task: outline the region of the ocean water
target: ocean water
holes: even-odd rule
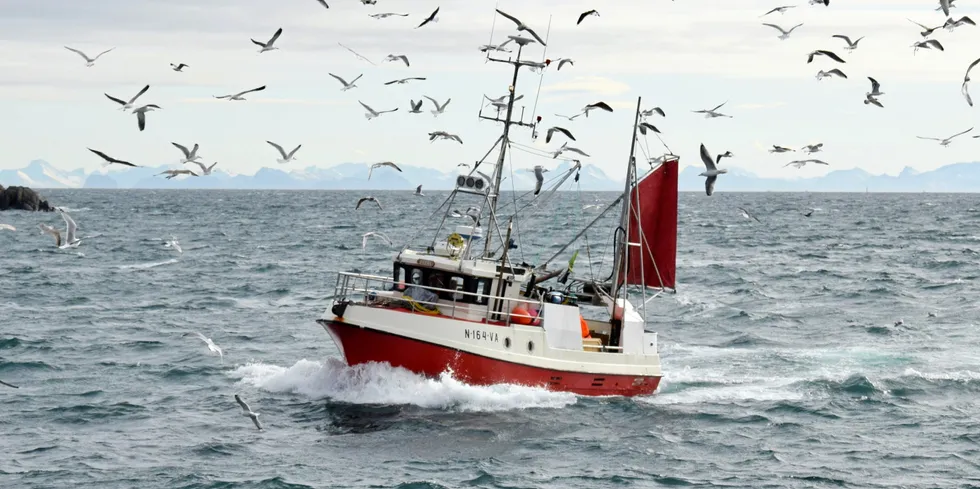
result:
[[[18,232],[0,232],[0,379],[21,386],[0,391],[0,488],[587,488],[680,486],[765,488],[843,487],[963,488],[980,486],[980,333],[977,328],[980,267],[980,204],[973,195],[899,194],[729,194],[722,190],[712,197],[683,192],[679,213],[678,292],[651,301],[648,329],[659,332],[665,377],[657,394],[638,398],[588,398],[519,386],[468,386],[451,378],[428,379],[385,366],[345,367],[328,335],[314,321],[329,305],[338,269],[388,274],[393,249],[374,239],[361,250],[361,233],[383,231],[400,244],[422,227],[445,192],[418,199],[409,192],[375,193],[386,208],[353,210],[358,192],[49,190],[43,196],[70,209],[85,240],[77,250],[61,251],[36,229],[39,221],[64,227],[57,214],[0,212],[0,221],[18,226]],[[562,193],[520,229],[521,257],[530,262],[551,254],[598,210],[583,205],[611,201],[614,194]],[[612,220],[606,219],[590,237],[593,261],[599,262]],[[237,392],[259,413],[266,430],[258,433],[234,402]],[[224,349],[223,359],[211,354],[189,331],[205,333]],[[180,239],[182,255],[162,245],[170,234]],[[576,270],[587,274],[588,256],[581,254]],[[742,218],[739,205],[763,222]]]

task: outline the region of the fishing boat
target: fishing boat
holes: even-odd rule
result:
[[[454,190],[433,215],[434,233],[419,246],[407,245],[395,254],[391,276],[346,272],[338,273],[332,304],[317,321],[327,331],[349,366],[378,362],[435,378],[448,371],[455,379],[474,385],[517,384],[593,396],[634,396],[655,393],[662,376],[657,333],[646,330],[646,304],[655,297],[675,287],[678,157],[671,154],[648,160],[651,168],[639,174],[636,153],[641,114],[638,98],[624,190],[564,247],[543,263],[534,266],[514,257],[519,246],[514,237],[525,211],[542,206],[567,180],[579,181],[579,162],[550,179],[547,192],[533,191],[502,203],[500,189],[512,127],[537,129],[537,124],[513,119],[519,69],[540,64],[521,60],[522,44],[513,58],[488,60],[513,66],[513,77],[506,96],[498,99],[493,116],[480,112],[480,118],[502,124],[502,134],[484,158],[458,176]],[[581,277],[574,270],[575,252],[566,265],[550,268],[551,261],[568,256],[571,245],[608,214],[619,210],[619,218],[612,234],[612,272],[605,278]],[[453,209],[470,204],[465,216]],[[455,225],[461,217],[467,220],[464,225]]]

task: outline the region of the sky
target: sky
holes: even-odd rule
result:
[[[145,166],[179,165],[180,153],[169,143],[200,144],[203,160],[231,173],[251,174],[263,167],[327,167],[342,163],[387,161],[454,171],[458,163],[481,159],[500,134],[500,124],[477,119],[484,98],[505,95],[513,73],[507,65],[487,61],[477,47],[516,33],[514,24],[493,12],[495,7],[517,17],[547,39],[547,48],[531,44],[521,57],[528,60],[570,58],[575,62],[557,71],[553,65],[540,74],[522,69],[517,88],[525,122],[540,114],[539,139],[532,140],[530,129],[513,129],[514,144],[555,150],[564,140],[560,135],[547,145],[543,133],[554,124],[569,129],[578,140],[570,144],[591,154],[583,160],[618,178],[624,175],[638,96],[644,108],[662,107],[667,118],[651,117],[668,148],[685,165],[699,165],[698,147],[703,143],[713,153],[734,152],[723,164],[767,177],[813,177],[838,169],[860,168],[875,174],[897,174],[906,166],[922,171],[978,158],[980,128],[945,148],[915,136],[946,137],[976,125],[979,107],[969,108],[959,90],[967,65],[980,56],[980,29],[970,26],[934,33],[946,51],[912,50],[921,29],[906,19],[936,27],[946,20],[933,0],[834,0],[829,7],[808,5],[807,0],[619,0],[612,2],[546,0],[377,0],[377,5],[362,5],[359,0],[328,0],[329,10],[314,0],[5,0],[0,3],[0,169],[16,169],[40,158],[63,170],[99,171],[102,162],[87,147]],[[148,113],[146,131],[138,131],[135,115],[122,112],[103,93],[128,100],[147,83],[152,87],[138,102],[159,104],[164,110]],[[795,147],[824,142],[821,158],[830,166],[783,167],[801,154],[768,154],[771,144]],[[444,114],[434,117],[427,99],[422,114],[409,114],[409,100],[424,96],[451,101]],[[513,165],[556,167],[558,161],[515,150]],[[869,75],[881,82],[883,109],[863,104]],[[282,166],[267,139],[289,148],[302,144],[296,161]],[[570,115],[599,100],[615,109],[568,121],[554,115]],[[265,41],[281,26],[284,31],[274,51],[261,54],[249,38]],[[245,102],[226,102],[212,98],[262,85],[268,89],[248,95]],[[847,60],[844,65],[819,57],[807,65],[808,52],[828,48]],[[669,151],[654,137],[637,147],[642,158]],[[692,111],[722,104],[731,118],[706,119]],[[438,129],[459,135],[465,144],[428,140],[427,133]],[[379,110],[399,107],[399,111],[367,121],[359,100]],[[90,68],[66,45],[91,55],[115,47]],[[850,78],[815,80],[818,69],[841,68]],[[763,21],[787,27],[804,23],[785,41]],[[345,92],[329,72],[349,80],[363,73],[357,87]],[[852,54],[834,34],[865,38]],[[381,61],[389,54],[407,54],[412,66]],[[417,75],[427,80],[386,87],[383,82]],[[951,14],[980,16],[967,0]],[[438,22],[414,28],[438,6]],[[797,5],[782,14],[760,15],[778,5]],[[369,13],[408,13],[409,17],[370,18]],[[578,14],[592,8],[600,12],[576,25]],[[342,43],[375,62],[361,61],[337,43]],[[181,73],[170,70],[170,62],[190,65]],[[980,70],[974,93],[980,101]]]

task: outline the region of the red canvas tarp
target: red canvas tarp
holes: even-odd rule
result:
[[[633,285],[644,285],[656,288],[674,288],[677,240],[678,160],[668,160],[640,180],[630,193],[629,210],[628,243],[640,243],[640,246],[629,246],[628,261],[625,267],[626,283]]]

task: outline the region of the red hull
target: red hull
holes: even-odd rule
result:
[[[371,362],[387,363],[423,375],[434,377],[451,368],[456,379],[475,385],[488,385],[506,383],[541,387],[555,391],[562,391],[591,396],[632,396],[652,394],[659,385],[660,377],[651,376],[609,375],[562,371],[529,366],[486,357],[442,346],[356,326],[338,321],[321,320],[340,341],[347,364],[354,365]]]

